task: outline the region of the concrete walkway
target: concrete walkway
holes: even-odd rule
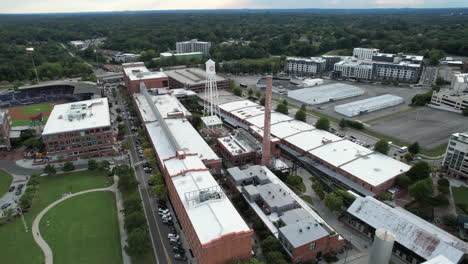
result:
[[[58,204],[70,198],[84,194],[89,193],[95,192],[110,191],[116,193],[116,183],[110,186],[105,188],[101,188],[86,190],[79,192],[71,194],[66,194],[60,199],[55,201],[49,205],[39,213],[36,217],[33,222],[32,229],[33,236],[35,241],[39,246],[43,252],[45,256],[45,264],[53,264],[53,255],[52,251],[50,247],[40,234],[39,225],[42,218],[49,210]],[[119,227],[120,225],[120,216],[119,218]],[[125,261],[125,254],[123,257],[124,261]],[[118,213],[120,215],[120,209]]]

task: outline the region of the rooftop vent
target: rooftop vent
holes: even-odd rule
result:
[[[301,229],[299,229],[299,231],[301,234],[303,230]]]

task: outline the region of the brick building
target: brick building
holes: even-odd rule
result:
[[[71,103],[56,105],[52,111],[42,133],[43,140],[45,144],[48,158],[52,161],[76,160],[78,158],[85,158],[107,156],[115,154],[114,143],[114,136],[112,130],[108,101],[107,98],[96,99]]]
[[[182,69],[169,70],[164,72],[169,78],[169,85],[171,89],[178,88],[182,88],[196,92],[200,92],[204,91],[206,83],[207,76],[205,71],[201,69],[197,68],[180,68]],[[219,75],[215,76],[216,83],[218,90],[223,89],[230,89],[230,84],[229,80]]]
[[[213,151],[187,120],[188,112],[173,95],[152,96],[142,87],[142,94],[134,94],[134,101],[147,133],[156,152],[157,163],[165,179],[170,199],[182,229],[187,238],[190,248],[189,253],[196,259],[197,263],[206,264],[227,264],[237,260],[245,260],[251,257],[253,231],[247,225],[218,184],[213,175],[219,173],[221,168],[221,160]],[[174,112],[180,113],[176,116],[170,114]]]
[[[228,173],[229,185],[237,192],[241,194],[249,205],[251,210],[255,213],[267,228],[279,241],[291,259],[293,263],[302,263],[309,260],[317,259],[328,253],[342,251],[344,244],[344,239],[284,183],[265,166],[254,165],[242,170],[238,167],[228,168]]]
[[[222,160],[226,163],[225,165],[229,167],[234,166],[241,166],[249,163],[258,164],[261,162],[261,144],[258,140],[242,128],[236,130],[231,134],[225,137],[219,138],[216,140],[218,153],[225,159]]]
[[[11,119],[8,110],[0,110],[0,149],[4,149],[9,150],[11,149],[10,139],[11,123]]]
[[[165,73],[161,72],[152,72],[148,70],[145,66],[143,62],[137,62],[133,63],[126,63],[122,64],[124,75],[123,79],[126,87],[131,94],[140,92],[140,83],[144,83],[148,89],[148,90],[158,92],[159,89],[166,90],[169,88],[169,81],[168,77]]]

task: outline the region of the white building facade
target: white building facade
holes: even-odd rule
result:
[[[326,60],[322,58],[317,57],[305,58],[291,57],[287,57],[285,63],[285,71],[289,73],[305,74],[306,75],[315,74],[324,71],[326,68]]]
[[[468,132],[463,133],[456,133],[451,136],[449,142],[444,158],[443,166],[445,169],[448,175],[463,178],[468,178]]]
[[[379,49],[369,48],[354,48],[353,51],[353,56],[359,59],[364,60],[372,60],[372,57],[377,54],[379,53]]]
[[[371,62],[359,60],[353,60],[342,61],[335,64],[334,70],[338,77],[345,78],[350,78],[364,80],[371,80],[373,75],[373,67]]]
[[[201,52],[206,55],[210,53],[209,52],[211,47],[211,42],[207,42],[199,41],[197,39],[193,39],[189,41],[180,42],[176,42],[176,50],[178,54],[184,53]]]

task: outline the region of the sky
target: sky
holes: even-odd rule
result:
[[[286,0],[183,0],[12,0],[0,0],[0,13],[44,13],[69,12],[121,11],[130,10],[165,10],[188,9],[241,9],[245,8],[256,9],[281,8],[407,8],[437,8],[460,7],[468,7],[468,0]]]

